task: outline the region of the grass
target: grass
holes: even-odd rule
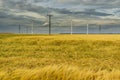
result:
[[[120,80],[120,35],[50,35],[52,36],[44,35],[26,35],[20,34],[22,35],[12,34],[0,34],[0,80]]]

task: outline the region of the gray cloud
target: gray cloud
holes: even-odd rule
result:
[[[77,8],[79,5],[86,6],[90,6],[88,7],[95,6],[98,8],[102,8],[100,7],[105,8],[114,8],[119,7],[120,3],[120,0],[0,0],[0,4],[2,1],[2,6],[3,4],[5,8],[6,6],[11,7],[19,7],[30,4],[34,5],[32,4],[36,5],[35,4],[45,7],[47,7],[45,6],[49,7],[47,6],[56,7],[71,8],[76,6]]]
[[[1,3],[2,8],[0,8],[0,22],[1,24],[5,24],[11,25],[20,23],[24,24],[27,23],[26,21],[30,22],[31,18],[32,19],[36,20],[37,23],[44,22],[41,20],[39,20],[34,17],[32,17],[25,15],[16,15],[13,13],[27,12],[33,12],[37,14],[39,14],[46,17],[47,12],[48,13],[52,13],[54,16],[54,18],[61,18],[63,19],[67,17],[63,15],[69,14],[73,16],[75,18],[97,18],[97,19],[102,16],[107,17],[105,16],[117,15],[115,14],[120,15],[120,7],[118,5],[120,4],[120,0],[0,0],[0,5]],[[48,4],[51,5],[51,8],[48,8]],[[58,8],[62,6],[64,8]],[[74,9],[77,8],[77,9],[75,12]],[[12,13],[11,9],[14,10]],[[47,4],[47,8],[46,6]],[[62,15],[64,16],[61,16]],[[6,23],[5,22],[6,20]]]
[[[63,3],[72,4],[107,4],[105,5],[110,4],[115,4],[120,2],[120,0],[58,0],[59,3]]]

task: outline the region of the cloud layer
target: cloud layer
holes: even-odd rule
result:
[[[4,24],[16,25],[16,24],[21,23],[23,24],[28,23],[28,24],[30,23],[26,21],[34,20],[38,23],[44,23],[44,21],[48,18],[46,17],[47,13],[49,13],[53,14],[55,19],[60,19],[58,18],[64,19],[70,17],[68,16],[72,16],[75,19],[120,19],[120,0],[0,0],[0,21],[1,25]],[[14,21],[18,21],[15,23],[14,22]]]

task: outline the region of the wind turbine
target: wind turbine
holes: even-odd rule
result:
[[[71,18],[71,36],[73,33],[73,20]]]
[[[21,25],[19,23],[19,35],[21,32]]]
[[[89,34],[89,24],[87,24],[87,34]]]
[[[34,29],[34,23],[32,19],[32,34],[34,34],[33,27]]]
[[[99,27],[99,35],[101,33],[101,29],[102,29],[100,24]]]
[[[73,32],[73,21],[72,16],[73,12],[71,11],[70,21],[71,25],[70,27],[71,31],[70,33],[72,36]]]
[[[48,23],[49,31],[49,36],[51,33],[51,17],[53,16],[50,12],[50,0],[47,2],[49,2],[48,9],[48,14],[47,12],[48,19],[49,25]]]

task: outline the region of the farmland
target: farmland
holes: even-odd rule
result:
[[[82,35],[84,34],[78,35],[37,35],[17,34],[0,34],[0,80],[120,80],[120,35],[103,35],[105,34],[99,35],[91,35],[93,34],[87,35]]]

